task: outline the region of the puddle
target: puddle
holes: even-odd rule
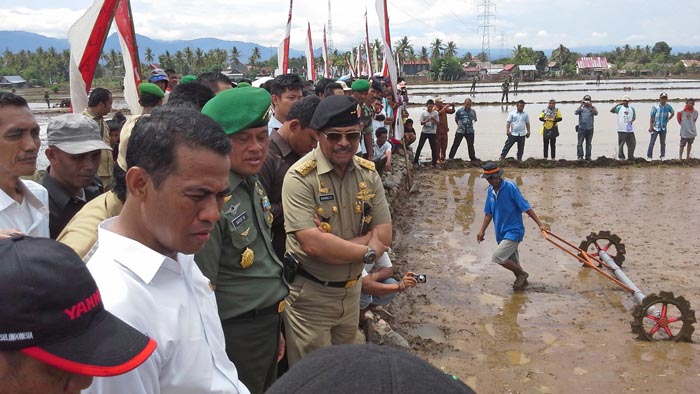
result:
[[[417,336],[425,340],[429,339],[434,341],[438,343],[445,343],[446,341],[445,333],[436,325],[428,323],[417,326],[409,331],[409,335]]]

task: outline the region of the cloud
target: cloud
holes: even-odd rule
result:
[[[608,37],[608,33],[606,32],[592,32],[591,35],[592,37],[597,38],[604,38]]]

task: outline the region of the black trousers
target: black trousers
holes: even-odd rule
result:
[[[418,163],[422,148],[427,140],[429,143],[431,150],[432,163],[434,166],[437,162],[437,153],[436,134],[431,134],[421,133],[418,146],[416,150],[414,159],[414,163]]]
[[[544,149],[543,151],[543,155],[545,159],[548,158],[548,147],[551,146],[551,158],[555,160],[556,152],[556,137],[550,138],[543,136],[543,145]]]
[[[526,137],[524,136],[518,136],[508,135],[508,136],[503,149],[500,155],[501,159],[505,159],[510,149],[513,145],[517,143],[517,160],[521,162],[523,156]]]
[[[449,155],[449,159],[454,159],[454,158],[463,138],[466,139],[468,147],[468,153],[470,160],[476,160],[474,145],[474,137],[475,137],[474,133],[466,133],[464,134],[460,133],[456,133],[454,139]]]

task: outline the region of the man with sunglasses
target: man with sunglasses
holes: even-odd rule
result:
[[[359,120],[359,107],[356,100],[347,96],[331,96],[321,101],[314,113],[310,127],[320,132],[319,146],[301,159],[287,173],[283,182],[282,199],[287,237],[287,252],[300,263],[295,277],[290,284],[290,292],[286,299],[287,307],[283,314],[287,344],[287,353],[290,366],[314,350],[333,345],[354,343],[359,321],[360,277],[365,263],[373,263],[386,249],[392,239],[391,217],[381,181],[373,162],[355,156],[361,135],[362,126]]]

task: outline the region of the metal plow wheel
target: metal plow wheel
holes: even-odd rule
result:
[[[633,313],[634,319],[631,323],[632,332],[637,335],[638,339],[653,341],[654,340],[668,340],[678,342],[691,342],[691,337],[694,330],[693,324],[696,322],[695,311],[690,308],[690,303],[683,297],[674,297],[673,292],[661,292],[657,295],[651,294],[643,299],[642,303],[635,306]]]
[[[621,242],[621,238],[615,234],[613,234],[609,231],[601,231],[598,233],[593,232],[579,245],[579,249],[583,250],[591,257],[598,258],[601,251],[605,252],[609,256],[614,260],[617,265],[621,267],[625,259],[625,245]],[[584,257],[580,253],[579,256]]]

